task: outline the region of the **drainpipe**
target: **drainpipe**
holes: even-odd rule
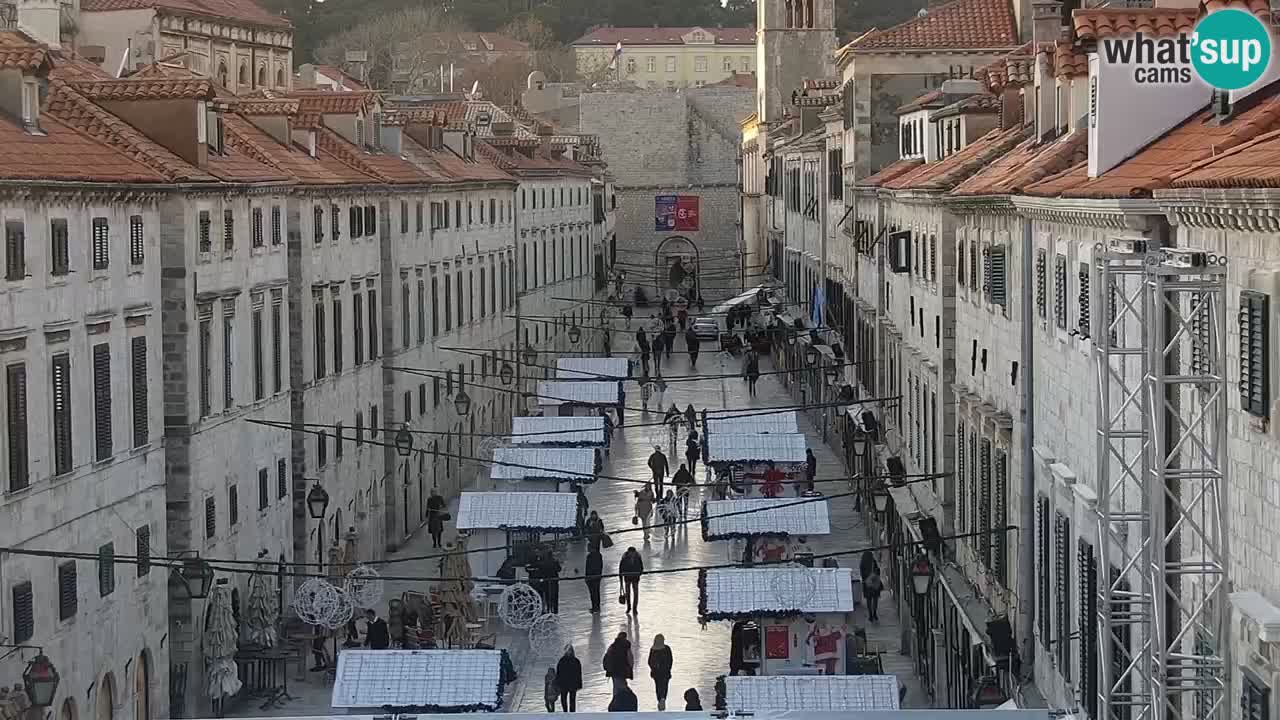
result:
[[[1026,538],[1035,526],[1034,385],[1033,360],[1033,324],[1028,316],[1034,302],[1032,280],[1034,276],[1032,219],[1024,217],[1022,221],[1022,279],[1020,366],[1020,413],[1023,425],[1022,440],[1022,471],[1020,520],[1019,524]],[[1021,639],[1020,655],[1024,663],[1029,663],[1034,659],[1035,587],[1035,559],[1029,543],[1023,542],[1018,557],[1018,610],[1017,637]]]

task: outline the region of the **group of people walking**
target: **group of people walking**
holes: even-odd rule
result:
[[[619,633],[602,658],[602,669],[611,682],[612,696],[608,712],[636,712],[639,708],[638,698],[628,684],[634,677],[635,662],[632,644],[625,631]],[[544,699],[547,712],[555,712],[558,700],[561,712],[576,712],[576,695],[583,687],[582,665],[570,644],[555,666],[548,669],[544,679]],[[659,711],[665,710],[674,663],[673,651],[661,633],[654,637],[647,658],[650,676],[654,681],[656,704]],[[683,693],[684,711],[702,711],[702,704],[696,688],[689,688]]]

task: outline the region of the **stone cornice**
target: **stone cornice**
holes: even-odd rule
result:
[[[157,202],[176,189],[171,186],[81,183],[0,181],[0,199],[21,201],[46,199],[62,201],[86,198],[105,200],[109,203],[146,202]]]
[[[1280,190],[1268,188],[1219,189],[1196,188],[1158,191],[1155,199],[1169,217],[1171,223],[1192,227],[1249,232],[1280,232]]]
[[[1164,212],[1154,200],[1109,199],[1089,199],[1045,198],[1022,196],[1016,196],[1011,199],[1019,213],[1032,219],[1061,224],[1141,231],[1148,230],[1151,216],[1163,216]]]
[[[948,210],[957,215],[973,215],[977,214],[1000,215],[1018,214],[1018,210],[1009,195],[984,195],[982,196],[947,196],[941,200]]]

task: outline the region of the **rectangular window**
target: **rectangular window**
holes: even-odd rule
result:
[[[114,571],[115,557],[113,542],[99,547],[98,556],[98,580],[100,597],[106,597],[112,594],[115,588],[115,575]]]
[[[1241,706],[1243,720],[1269,720],[1271,702],[1270,698],[1271,690],[1262,680],[1249,670],[1243,670]]]
[[[271,311],[272,321],[272,342],[273,392],[279,393],[282,389],[282,302],[273,302]]]
[[[207,253],[211,252],[211,219],[209,211],[203,210],[198,212],[198,251],[201,253]]]
[[[280,206],[276,205],[271,207],[271,242],[272,246],[278,246],[282,244],[282,210]]]
[[[327,351],[326,342],[327,323],[325,315],[325,308],[321,294],[317,292],[314,307],[314,379],[318,380],[325,377],[327,373],[326,364]]]
[[[370,361],[379,357],[377,313],[378,309],[376,291],[369,288],[367,303],[368,316],[369,348],[369,355]]]
[[[135,336],[130,339],[130,357],[133,447],[141,447],[149,443],[149,406],[147,340],[145,336]]]
[[[58,584],[59,621],[64,621],[70,619],[76,615],[78,608],[78,587],[76,562],[72,560],[59,564],[57,572]]]
[[[51,379],[53,423],[53,438],[54,472],[56,476],[71,472],[73,468],[72,445],[72,421],[70,359],[66,352],[51,357]]]
[[[340,217],[340,207],[335,203],[330,203],[330,222],[332,238],[335,242],[340,239],[341,226]]]
[[[364,416],[362,411],[355,411],[355,442],[358,447],[364,445]]]
[[[460,269],[455,272],[455,296],[456,324],[460,329],[464,323],[464,299],[463,295],[464,291],[462,272]]]
[[[135,266],[144,264],[145,252],[145,237],[143,216],[139,215],[132,215],[130,218],[130,264]]]
[[[362,236],[362,227],[363,215],[361,209],[355,206],[351,206],[348,210],[348,216],[349,233],[353,240]]]
[[[342,423],[337,423],[334,427],[334,442],[335,458],[340,459],[344,456],[344,428]]]
[[[1081,537],[1078,541],[1077,560],[1079,597],[1080,601],[1078,634],[1079,650],[1079,679],[1081,686],[1081,698],[1090,717],[1097,717],[1097,679],[1099,670],[1097,656],[1097,559],[1092,545]],[[1197,717],[1209,717],[1207,713],[1197,713]]]
[[[453,317],[453,313],[452,309],[453,305],[452,280],[452,275],[446,268],[444,275],[444,314],[444,330],[447,334],[452,328]]]
[[[412,319],[410,309],[411,297],[409,284],[407,282],[402,284],[401,310],[402,338],[402,346],[406,348],[410,347],[412,338],[411,335]]]
[[[233,390],[234,386],[233,364],[234,350],[234,315],[224,312],[223,333],[223,371],[224,409],[230,410],[234,404]]]
[[[364,207],[364,230],[366,235],[373,236],[377,234],[377,212],[375,206],[369,205]]]
[[[1043,249],[1037,249],[1035,259],[1035,300],[1038,317],[1044,319],[1047,315],[1047,252]]]
[[[92,268],[97,271],[109,268],[110,249],[109,244],[109,226],[106,218],[99,217],[92,220]]]
[[[324,214],[322,206],[317,204],[313,210],[313,242],[318,245],[322,243],[324,238],[323,226],[324,224]]]
[[[228,515],[229,527],[235,527],[238,523],[238,486],[233,484],[228,487]]]
[[[479,314],[482,319],[487,315],[486,300],[486,269],[482,266],[479,270]]]
[[[321,467],[327,466],[328,454],[327,434],[323,431],[316,433],[317,451],[317,465]]]
[[[409,217],[408,202],[405,200],[401,200],[400,205],[400,231],[402,235],[409,233]]]
[[[425,294],[425,280],[419,279],[416,285],[417,337],[417,344],[425,343],[426,337]]]
[[[1078,291],[1077,328],[1081,336],[1086,338],[1090,337],[1091,326],[1090,321],[1090,267],[1088,263],[1080,263],[1078,273]]]
[[[24,279],[26,275],[25,262],[25,227],[21,221],[6,221],[5,226],[5,256],[6,280],[13,281]]]
[[[1007,510],[1008,506],[1008,458],[1005,450],[997,449],[994,456],[993,471],[994,471],[992,500],[993,506],[993,528],[1005,528],[1008,524]],[[992,535],[993,557],[991,572],[999,583],[1006,588],[1014,587],[1009,573],[1008,556],[1008,532],[1001,530]]]
[[[19,644],[30,640],[34,635],[34,606],[32,584],[28,581],[16,585],[12,587],[13,642]]]
[[[26,372],[25,363],[15,363],[6,366],[6,428],[8,444],[8,466],[9,476],[8,487],[10,491],[21,490],[29,485],[28,411],[27,406]]]
[[[333,368],[335,373],[340,373],[343,368],[344,353],[343,342],[343,319],[341,301],[339,297],[335,294],[332,300],[332,311],[333,315],[332,319],[333,333]]]
[[[261,468],[258,472],[258,509],[263,510],[267,508],[270,502],[269,472],[267,468]]]
[[[69,273],[69,234],[67,221],[63,219],[53,219],[50,223],[51,274],[55,276],[62,276]]]
[[[370,428],[370,437],[375,439],[377,434],[379,425],[378,405],[372,405],[369,412]]]
[[[422,201],[418,201],[415,206],[415,231],[421,234],[424,230],[424,205]]]
[[[262,311],[259,307],[251,312],[251,349],[252,355],[254,396],[255,400],[261,400],[265,395],[265,386],[262,329]]]
[[[427,412],[427,404],[426,383],[420,383],[418,387],[418,398],[419,414],[424,416]]]
[[[1270,411],[1269,364],[1269,295],[1248,290],[1240,292],[1240,305],[1238,318],[1240,342],[1240,373],[1239,390],[1242,411],[1259,417],[1269,417]]]
[[[1037,619],[1042,643],[1047,647],[1051,647],[1052,616],[1050,610],[1051,597],[1050,576],[1050,511],[1048,498],[1040,494],[1036,500],[1036,573],[1038,588]]]
[[[432,311],[431,320],[431,334],[433,338],[439,336],[440,332],[439,302],[438,291],[438,279],[434,276],[430,277],[431,295],[431,307]],[[446,299],[448,293],[446,289]]]
[[[467,302],[467,323],[472,324],[475,320],[476,299],[475,288],[475,276],[474,271],[468,269],[467,274],[466,296]]]
[[[992,486],[992,446],[990,440],[986,438],[982,438],[979,445],[980,451],[978,469],[979,473],[978,504],[978,526],[975,530],[981,534],[975,537],[979,559],[985,568],[990,569],[992,565],[991,551],[992,547],[990,530],[992,526],[991,519],[991,513],[993,506],[991,490]]]
[[[205,539],[214,539],[216,532],[216,501],[214,497],[208,497],[205,501],[204,509]]]
[[[495,225],[497,216],[495,212],[496,210],[496,198],[489,198],[489,221],[490,225]]]
[[[364,316],[363,302],[364,298],[362,294],[353,291],[353,329],[354,351],[354,363],[357,367],[364,363],[364,332],[363,328]]]
[[[225,253],[234,250],[234,212],[230,209],[224,209],[223,214],[223,249]]]
[[[264,247],[265,243],[264,228],[262,208],[254,206],[251,210],[251,243],[253,248],[259,248]]]
[[[1055,300],[1055,321],[1058,328],[1067,329],[1067,256],[1058,253],[1055,257],[1055,276],[1054,280]]]
[[[149,574],[151,563],[151,535],[149,526],[145,525],[137,529],[135,535],[135,551],[137,572],[136,573],[137,577],[143,577]]]
[[[1054,585],[1055,601],[1055,619],[1057,626],[1057,637],[1053,638],[1055,651],[1060,671],[1066,681],[1070,682],[1072,673],[1070,668],[1071,648],[1069,583],[1070,567],[1070,521],[1066,515],[1061,512],[1055,512],[1054,536],[1055,564]]]
[[[278,499],[282,499],[286,497],[288,492],[287,461],[282,458],[277,460],[277,491]]]
[[[200,417],[207,417],[211,412],[211,345],[212,341],[211,318],[202,318],[199,323],[198,340],[199,384]]]
[[[403,413],[402,418],[404,422],[408,423],[412,421],[412,391],[405,391],[403,394]]]

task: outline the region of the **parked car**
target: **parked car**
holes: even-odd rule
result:
[[[718,340],[721,332],[720,324],[714,319],[710,318],[698,318],[692,321],[691,327],[695,335],[701,340]]]

